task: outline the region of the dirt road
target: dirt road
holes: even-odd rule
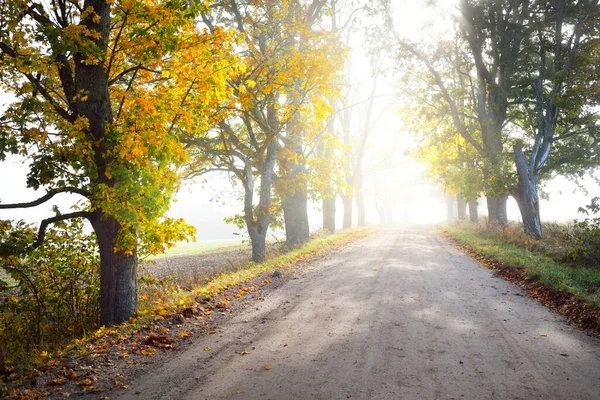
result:
[[[123,399],[460,399],[600,399],[600,340],[567,325],[564,320],[525,295],[519,288],[496,277],[429,230],[413,228],[385,229],[344,249],[301,278],[290,281],[253,307],[243,311],[221,326],[218,334],[197,338],[197,345],[174,355],[170,362],[157,366],[131,382],[129,390],[120,393]]]

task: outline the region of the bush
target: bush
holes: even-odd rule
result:
[[[96,250],[95,236],[84,232],[82,220],[71,220],[49,228],[43,245],[36,249],[31,247],[36,234],[34,227],[23,222],[0,221],[0,344],[0,370],[10,364],[26,365],[35,351],[41,352],[55,349],[71,339],[97,327],[99,318],[99,257]]]
[[[566,235],[567,244],[566,257],[568,260],[592,266],[600,266],[600,260],[600,198],[596,197],[592,199],[591,203],[583,208],[579,208],[579,212],[585,215],[584,220],[575,220],[572,229]]]

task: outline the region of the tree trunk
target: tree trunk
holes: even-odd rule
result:
[[[479,222],[478,215],[478,204],[476,200],[473,200],[468,202],[469,212],[469,217],[471,222],[473,223],[477,223]]]
[[[537,239],[541,239],[543,235],[539,210],[539,199],[537,189],[537,177],[530,167],[528,163],[525,155],[520,147],[514,146],[514,154],[518,177],[518,185],[512,191],[513,196],[518,204],[523,223],[524,231],[529,235]]]
[[[282,186],[286,188],[281,194],[285,228],[286,234],[286,244],[290,247],[296,247],[308,241],[310,232],[309,226],[308,215],[307,182],[305,160],[302,143],[303,137],[298,128],[298,123],[295,116],[292,121],[288,124],[288,130],[291,132],[284,142],[286,143],[285,149],[290,152],[291,157],[285,158],[279,160],[279,170],[281,181],[288,181]]]
[[[364,202],[363,189],[363,179],[359,168],[359,174],[356,179],[355,184],[355,197],[356,201],[357,211],[358,226],[366,226],[365,206]]]
[[[322,203],[323,211],[323,229],[331,233],[335,232],[336,228],[335,223],[336,203],[335,205],[336,198],[332,198],[330,199],[323,199]]]
[[[457,196],[457,208],[458,218],[462,220],[466,219],[466,215],[467,203],[462,196],[458,195]]]
[[[273,174],[276,161],[276,154],[278,147],[277,140],[272,139],[267,147],[265,158],[261,168],[260,177],[259,202],[255,221],[254,218],[252,201],[245,203],[245,213],[250,216],[251,221],[248,220],[248,215],[246,218],[249,234],[254,237],[252,247],[253,249],[252,260],[257,263],[264,262],[266,254],[266,237],[270,223],[271,218],[272,188]],[[268,111],[268,119],[270,127],[277,126],[276,113],[273,106],[269,106]],[[247,165],[248,182],[252,182],[252,167]],[[252,193],[252,184],[245,191]]]
[[[294,194],[287,197],[282,202],[286,235],[286,244],[290,247],[296,247],[308,241],[310,233],[307,209],[307,196],[306,191],[301,190],[297,190]]]
[[[352,226],[353,214],[353,197],[351,196],[347,196],[342,194],[342,198],[344,210],[343,227],[344,229],[349,228]]]
[[[119,232],[120,226],[114,219],[98,215],[93,222],[93,227],[97,237],[100,256],[100,288],[101,324],[105,325],[118,324],[127,321],[135,314],[137,307],[137,256],[135,251],[130,254],[126,254],[122,251],[114,252],[115,241]]]
[[[454,208],[454,199],[451,195],[446,195],[447,216],[447,222],[451,222],[455,219]]]
[[[502,196],[490,197],[486,198],[488,213],[488,226],[498,225],[503,227],[507,225],[508,222],[507,215],[506,205],[507,201],[507,195],[500,195]]]
[[[257,225],[248,226],[248,232],[250,237],[252,250],[252,261],[255,263],[261,263],[265,261],[266,253],[266,230],[261,232]]]

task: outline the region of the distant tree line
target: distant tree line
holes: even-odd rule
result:
[[[577,179],[599,166],[599,101],[598,82],[600,59],[600,9],[597,0],[518,1],[514,0],[487,1],[479,0],[460,0],[455,7],[451,23],[455,29],[443,38],[426,35],[421,42],[395,34],[394,45],[398,69],[404,76],[403,86],[409,94],[402,113],[420,139],[419,158],[426,162],[448,192],[471,204],[482,195],[486,197],[489,224],[507,224],[506,203],[508,195],[513,196],[519,207],[525,232],[535,238],[541,238],[543,234],[540,218],[539,185],[553,176],[562,175]],[[387,15],[387,26],[394,33],[391,2],[381,1],[382,11]]]

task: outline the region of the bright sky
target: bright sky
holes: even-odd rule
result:
[[[395,221],[430,223],[445,219],[445,204],[437,189],[423,180],[423,168],[402,154],[411,141],[406,133],[398,132],[399,121],[393,107],[388,108],[391,98],[384,96],[376,100],[373,118],[380,116],[371,133],[374,143],[370,148],[375,154],[372,158],[377,159],[378,149],[399,145],[394,161],[395,167],[382,173],[366,176],[372,184],[366,194],[368,222],[375,223],[380,221],[374,203],[382,176],[386,176],[385,187],[392,187],[399,202],[394,211]],[[237,228],[225,225],[222,218],[241,212],[241,204],[234,199],[227,179],[221,176],[210,180],[210,184],[203,185],[200,178],[195,184],[187,183],[178,195],[178,202],[174,203],[170,215],[184,218],[198,229],[198,240],[234,238],[233,232],[240,232]],[[575,185],[564,179],[557,179],[547,185],[551,201],[541,200],[541,211],[543,220],[567,221],[577,217],[577,208],[588,203],[588,198],[600,194],[598,187],[591,179],[585,182],[589,195],[574,193]],[[432,14],[422,1],[408,0],[392,0],[395,7],[395,23],[401,35],[410,36],[436,33],[450,27],[451,23],[440,23],[440,16]],[[30,201],[40,196],[45,192],[36,193],[24,186],[28,167],[18,157],[10,157],[6,162],[0,163],[0,201],[4,203]],[[64,194],[56,197],[45,205],[25,210],[0,210],[0,219],[24,219],[31,222],[37,222],[51,215],[51,205],[58,205],[64,213],[79,197]],[[366,99],[370,90],[368,63],[365,58],[363,49],[358,45],[353,54],[353,80],[362,87],[358,98]],[[378,93],[382,95],[395,93],[394,87],[385,81],[392,82],[393,78],[387,77],[378,84]],[[313,207],[310,212],[312,228],[321,227],[320,213]],[[455,0],[440,0],[447,11],[441,12],[447,17],[452,11]],[[511,199],[509,206],[509,218],[519,219],[516,203]],[[338,226],[341,226],[343,208],[339,198],[337,208]],[[225,204],[212,202],[215,195],[225,192]],[[0,93],[0,111],[9,100],[7,96]],[[423,31],[419,29],[423,21],[437,21]],[[480,213],[486,213],[484,201],[480,201]],[[363,43],[361,38],[352,43]]]

